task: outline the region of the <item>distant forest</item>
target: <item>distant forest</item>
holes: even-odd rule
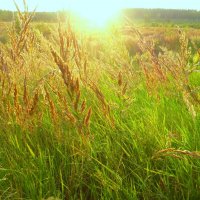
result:
[[[56,22],[57,20],[57,13],[53,12],[36,12],[36,13],[33,20],[39,22]],[[16,12],[1,10],[0,11],[0,21],[3,22],[11,22],[16,14]]]
[[[172,22],[179,23],[177,22],[190,23],[196,23],[200,22],[200,11],[192,10],[182,10],[162,9],[126,9],[122,11],[124,15],[132,20],[136,21],[147,22]],[[52,12],[37,12],[34,17],[34,21],[39,22],[56,22],[57,20],[58,13]],[[8,22],[12,21],[13,17],[16,13],[10,11],[0,10],[0,21],[3,22]]]
[[[159,22],[176,22],[195,23],[200,22],[200,11],[192,10],[184,10],[166,9],[127,9],[123,11],[126,16],[131,19],[136,20],[148,22],[154,22],[152,21]]]

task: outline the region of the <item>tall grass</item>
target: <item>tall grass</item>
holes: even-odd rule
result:
[[[180,29],[177,33],[180,39],[179,52],[168,51],[165,47],[160,54],[156,54],[154,42],[145,37],[137,30],[130,26],[127,27],[133,38],[137,40],[141,51],[134,57],[128,54],[122,29],[114,28],[109,34],[91,35],[77,31],[69,21],[64,24],[60,23],[50,31],[47,38],[31,24],[34,13],[18,11],[18,19],[14,21],[9,31],[9,42],[0,46],[0,142],[0,199],[7,199],[135,199],[200,199],[200,151],[199,78],[199,53],[191,54],[185,34]]]

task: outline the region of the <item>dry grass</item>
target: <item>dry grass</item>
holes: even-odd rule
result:
[[[25,2],[25,12],[18,11],[18,17],[9,28],[9,41],[5,44],[0,44],[0,137],[2,144],[0,151],[0,190],[0,199],[47,199],[52,196],[57,196],[61,199],[154,199],[179,197],[185,200],[188,196],[199,197],[199,139],[199,113],[200,105],[198,79],[199,56],[197,48],[195,55],[190,51],[187,35],[179,28],[175,37],[179,38],[179,49],[176,53],[163,47],[157,52],[156,43],[144,30],[140,31],[130,26],[123,31],[119,28],[113,28],[111,32],[99,35],[97,33],[87,34],[76,30],[70,20],[65,23],[54,25],[47,38],[37,30],[31,22],[35,12],[29,13]],[[131,39],[137,42],[138,50],[136,55],[131,55],[126,46],[126,30]],[[167,42],[175,40],[168,34],[165,38]],[[157,30],[151,30],[159,35],[165,34]],[[192,175],[198,178],[193,180]],[[185,188],[190,188],[190,193]]]

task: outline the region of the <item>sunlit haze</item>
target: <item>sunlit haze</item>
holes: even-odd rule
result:
[[[119,12],[123,5],[121,1],[111,0],[110,1],[106,0],[101,0],[97,1],[91,0],[86,0],[84,1],[74,1],[70,4],[69,9],[70,10],[78,16],[86,20],[91,23],[91,25],[95,26],[102,27],[109,21],[113,19],[118,16]]]
[[[55,11],[65,9],[67,9],[70,4],[73,3],[83,5],[83,4],[87,4],[89,2],[93,2],[93,4],[100,2],[108,4],[113,6],[121,4],[122,7],[144,8],[162,8],[183,9],[191,9],[200,10],[200,5],[199,0],[114,0],[116,1],[112,0],[103,1],[95,0],[91,1],[85,0],[27,0],[30,9],[34,9],[36,5],[37,6],[37,10],[40,11]],[[15,10],[15,7],[13,3],[13,0],[0,0],[0,9],[11,10]],[[23,4],[23,0],[15,0],[21,8]]]
[[[49,11],[68,10],[78,16],[82,19],[87,20],[92,25],[101,27],[105,25],[111,20],[116,18],[119,14],[119,11],[124,8],[161,8],[184,9],[193,9],[197,10],[200,9],[200,4],[198,4],[199,0],[26,0],[30,11],[37,7],[37,11]],[[13,0],[0,0],[0,9],[9,10],[16,10],[14,5]],[[14,0],[20,6],[18,7],[23,8],[23,0]]]

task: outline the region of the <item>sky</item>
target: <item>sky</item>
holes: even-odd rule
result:
[[[119,5],[122,7],[145,8],[162,8],[183,9],[189,9],[200,10],[200,0],[114,0],[116,1],[111,0],[101,1],[102,2],[108,2],[112,1],[115,2],[113,6],[116,2],[121,4]],[[29,8],[29,10],[33,10],[37,5],[37,11],[56,11],[60,10],[67,9],[72,1],[80,2],[80,1],[85,3],[89,2],[89,0],[26,0]],[[7,10],[15,10],[15,6],[14,5],[13,0],[0,0],[0,9]],[[23,0],[15,0],[18,5],[22,8],[23,2]],[[90,0],[90,1],[95,2],[100,2],[100,0]]]

